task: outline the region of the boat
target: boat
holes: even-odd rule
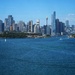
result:
[[[6,43],[6,38],[5,41]]]

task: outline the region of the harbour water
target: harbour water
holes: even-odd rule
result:
[[[6,40],[1,38],[0,41],[0,75],[75,75],[75,40],[74,38],[60,37],[53,37],[49,38],[33,38],[17,39],[6,39]]]

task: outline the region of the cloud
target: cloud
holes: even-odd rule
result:
[[[75,14],[68,14],[66,18],[66,20],[73,21],[75,21]]]
[[[71,13],[72,14],[68,14],[66,17],[66,20],[70,20],[69,21],[71,25],[74,24],[75,26],[75,14]]]
[[[68,14],[68,16],[75,16],[75,14]]]

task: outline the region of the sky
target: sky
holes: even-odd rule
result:
[[[40,22],[41,26],[42,25],[46,24],[46,17],[48,17],[48,23],[50,26],[51,22],[51,16],[54,11],[56,11],[56,18],[61,19],[59,20],[65,23],[65,20],[69,20],[70,21],[70,25],[74,24],[75,26],[75,0],[0,0],[0,19],[4,21],[4,19],[8,17],[8,15],[12,15],[13,16],[15,21],[16,21],[16,23],[20,21],[21,20],[25,22],[26,24],[29,20],[33,20],[33,23],[36,23],[36,20],[39,19],[40,19],[41,24]]]

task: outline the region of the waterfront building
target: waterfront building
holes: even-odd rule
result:
[[[50,33],[50,25],[47,25],[46,28],[47,31],[45,32],[47,32],[46,35],[50,35],[51,31]]]
[[[4,31],[9,31],[10,29],[8,21],[8,18],[5,18],[4,25]]]
[[[70,27],[69,22],[69,20],[66,20],[65,24],[67,29],[68,28]]]
[[[2,23],[2,32],[4,32],[4,23]]]
[[[39,18],[36,22],[36,33],[40,33],[40,21]]]
[[[56,35],[60,35],[60,28],[59,19],[56,19]]]
[[[42,34],[45,35],[50,35],[50,25],[44,25],[42,28]]]
[[[63,35],[65,31],[65,24],[64,23],[59,21],[59,19],[56,19],[56,35]]]
[[[56,12],[54,11],[51,18],[51,27],[52,25],[51,30],[51,36],[54,36],[56,32],[55,33],[56,29],[55,31],[56,27],[55,29],[56,25],[55,21],[56,19]]]
[[[75,25],[72,25],[72,31],[75,31]]]
[[[0,33],[2,33],[2,27],[3,23],[1,19],[0,21]]]
[[[36,24],[35,23],[32,27],[32,31],[34,34],[34,28]]]
[[[12,15],[8,15],[8,18],[5,18],[4,27],[4,31],[10,31],[10,26],[14,24],[12,23],[16,22],[14,21]]]
[[[37,20],[35,25],[34,26],[34,33],[40,33],[41,32],[40,29],[40,20]]]
[[[17,24],[13,23],[12,27],[13,25],[13,31],[17,31]]]
[[[8,15],[8,25],[11,26],[12,25],[14,21],[12,15]]]
[[[20,32],[24,32],[25,30],[24,31],[25,23],[23,21],[19,21],[18,25],[19,29]]]
[[[35,23],[34,28],[34,33],[37,33],[37,25]]]
[[[48,25],[48,17],[46,17],[46,25]]]
[[[13,26],[11,24],[10,29],[11,33],[13,30]]]
[[[33,22],[34,21],[30,20],[27,25],[28,25],[28,32],[32,33],[33,31]]]
[[[60,30],[58,31],[60,31],[60,35],[63,35],[64,33],[65,24],[63,22],[59,22],[60,26]]]

